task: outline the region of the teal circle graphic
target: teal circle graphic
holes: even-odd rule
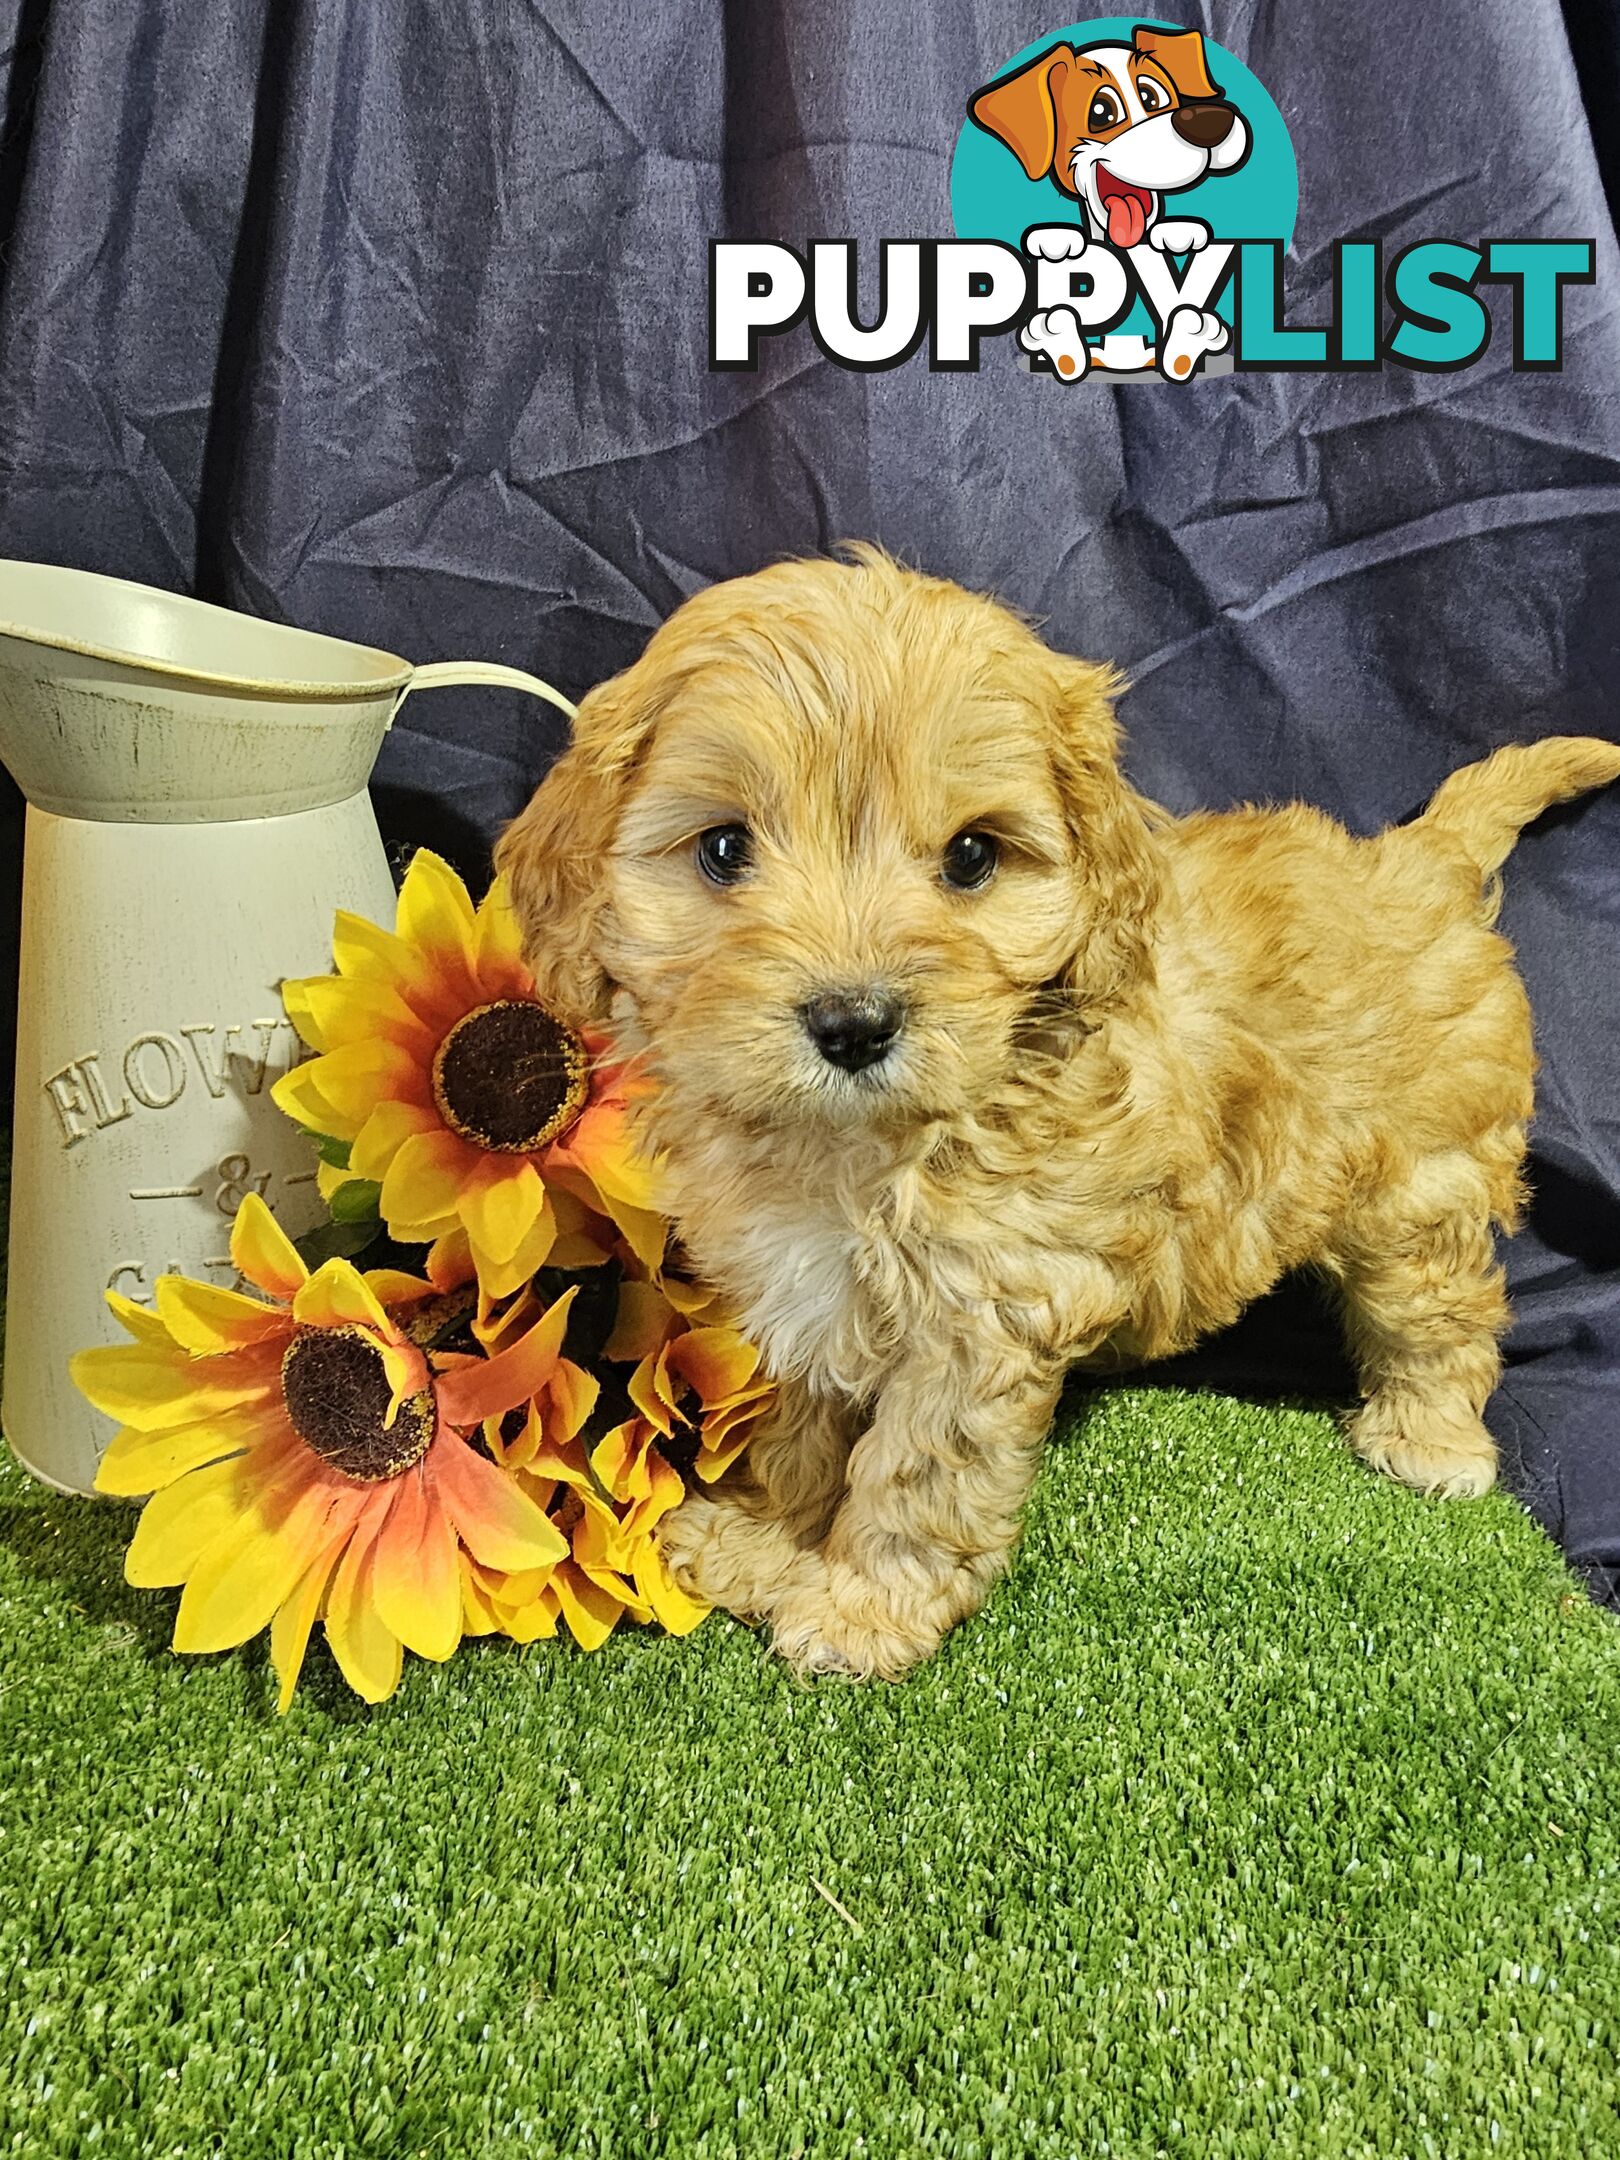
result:
[[[1163,198],[1165,216],[1197,218],[1208,225],[1215,240],[1291,240],[1298,203],[1298,171],[1287,127],[1274,101],[1259,80],[1237,57],[1206,35],[1204,45],[1210,74],[1249,126],[1252,147],[1245,162],[1230,175],[1211,174],[1195,186]],[[957,237],[995,240],[1016,248],[1032,225],[1083,225],[1082,206],[1048,178],[1030,181],[1012,150],[969,118],[965,119],[956,144],[951,171],[951,215]],[[1178,30],[1188,26],[1163,24],[1138,16],[1116,16],[1059,26],[1011,56],[985,80],[996,82],[1061,43],[1080,49],[1100,43],[1130,44],[1135,29]],[[1154,325],[1139,298],[1120,330],[1151,336]],[[1215,310],[1231,321],[1230,283]]]

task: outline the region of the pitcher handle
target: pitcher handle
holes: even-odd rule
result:
[[[497,663],[470,661],[442,661],[415,666],[410,678],[398,692],[389,719],[391,726],[407,696],[417,690],[465,686],[501,687],[528,692],[553,704],[572,721],[577,717],[576,706],[561,693],[538,677],[516,668]]]

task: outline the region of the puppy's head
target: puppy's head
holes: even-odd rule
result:
[[[1250,139],[1244,121],[1210,77],[1202,34],[1137,27],[1130,44],[1101,43],[1078,50],[1060,43],[1010,75],[976,92],[969,105],[970,117],[1014,151],[1031,180],[1050,176],[1058,187],[1084,204],[1095,229],[1119,249],[1138,245],[1158,211],[1162,195],[1194,186],[1209,174],[1234,171],[1246,158]]]
[[[578,1020],[616,1012],[685,1105],[763,1129],[791,1122],[912,1123],[967,1112],[997,1089],[1037,1041],[1050,1050],[1128,994],[1149,969],[1156,858],[1142,807],[1119,777],[1108,671],[1052,653],[1006,608],[857,548],[849,561],[788,563],[702,592],[675,613],[636,664],[583,701],[574,742],[499,846],[542,995]]]

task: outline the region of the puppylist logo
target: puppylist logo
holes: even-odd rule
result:
[[[950,175],[954,239],[898,238],[880,242],[876,316],[860,320],[855,242],[812,239],[802,251],[777,242],[711,241],[708,359],[713,370],[757,368],[761,338],[781,336],[806,319],[822,354],[847,370],[888,370],[926,349],[934,371],[976,371],[984,338],[1012,337],[1025,366],[1069,385],[1088,378],[1185,380],[1233,371],[1457,370],[1479,361],[1496,331],[1511,335],[1515,369],[1542,373],[1562,366],[1564,288],[1594,280],[1592,239],[1420,239],[1387,258],[1380,240],[1347,236],[1334,245],[1328,320],[1307,325],[1285,320],[1284,260],[1298,203],[1298,174],[1287,128],[1269,93],[1238,59],[1201,33],[1118,16],[1072,25],[1028,47],[970,96]]]

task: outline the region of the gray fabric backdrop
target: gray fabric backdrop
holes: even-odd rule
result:
[[[1620,344],[1610,209],[1620,68],[1612,7],[1518,0],[1168,6],[1152,19],[1204,28],[1254,68],[1289,122],[1303,177],[1290,292],[1309,321],[1339,237],[1597,236],[1598,283],[1569,297],[1565,372],[1515,376],[1502,339],[1466,374],[1224,378],[1170,391],[1060,386],[1022,374],[1002,343],[980,377],[840,373],[798,332],[754,376],[709,374],[704,353],[707,239],[948,232],[947,167],[968,92],[1065,17],[1022,0],[392,0],[9,0],[0,64],[0,551],[131,576],[425,657],[478,654],[537,669],[574,693],[626,662],[683,594],[776,556],[860,534],[1046,615],[1053,641],[1126,666],[1133,777],[1175,808],[1302,794],[1365,830],[1411,811],[1449,768],[1503,740],[1561,729],[1619,734],[1613,686],[1620,639]],[[1531,981],[1543,1054],[1536,1221],[1510,1255],[1520,1313],[1513,1370],[1493,1412],[1519,1489],[1603,1589],[1620,1552],[1620,795],[1547,821],[1513,859],[1506,919]],[[460,692],[412,702],[378,769],[379,808],[397,841],[432,837],[471,869],[557,748],[555,722],[528,700]],[[1238,1379],[1322,1380],[1287,1307],[1199,1368]],[[0,859],[15,890],[16,798],[0,806]]]

